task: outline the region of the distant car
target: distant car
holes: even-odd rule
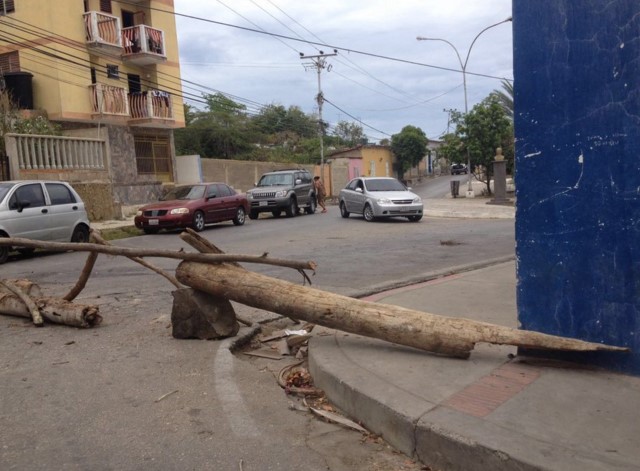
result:
[[[301,208],[304,208],[307,214],[314,214],[316,210],[316,197],[311,174],[306,169],[284,169],[263,174],[254,188],[246,192],[250,205],[249,219],[257,219],[260,212],[271,212],[274,217],[279,217],[283,210],[287,217],[295,217]]]
[[[451,175],[463,174],[467,174],[468,173],[468,169],[466,164],[455,163],[451,165]]]
[[[237,193],[234,189],[223,183],[214,182],[198,184],[177,186],[161,198],[159,202],[146,205],[139,209],[134,219],[135,226],[148,234],[158,233],[162,229],[174,229],[190,227],[197,231],[202,231],[207,224],[231,220],[235,226],[243,225],[248,211],[248,203],[245,195]]]
[[[340,191],[339,198],[339,206],[342,218],[348,218],[351,213],[362,214],[365,220],[370,222],[378,218],[396,217],[397,216],[406,217],[409,221],[416,222],[421,220],[423,216],[423,203],[420,197],[395,178],[383,177],[359,177],[350,181],[345,188]]]
[[[11,237],[32,239],[42,241],[69,242],[87,242],[89,238],[89,223],[84,203],[76,191],[67,182],[30,180],[31,181],[6,181],[0,182],[0,237]],[[0,263],[6,262],[11,249],[10,247],[0,246]],[[30,253],[35,250],[31,248],[17,248],[20,253]]]

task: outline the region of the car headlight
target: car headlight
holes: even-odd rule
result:
[[[391,200],[387,198],[378,198],[377,200],[379,204],[391,204]]]
[[[139,210],[136,212],[136,216],[138,216],[138,217],[143,215],[143,211]]]
[[[421,203],[422,201],[420,197],[418,196],[417,196],[413,199],[413,203]]]
[[[287,190],[280,190],[275,193],[275,197],[278,198],[285,197],[287,194]]]
[[[171,210],[170,210],[169,214],[173,214],[171,215],[178,214],[187,214],[189,213],[189,209],[187,208],[175,208]]]
[[[246,192],[246,196],[248,200],[254,199],[253,198],[253,194],[248,192],[247,194]]]

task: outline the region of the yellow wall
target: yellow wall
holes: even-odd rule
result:
[[[388,177],[386,176],[393,177],[394,173],[393,169],[394,155],[388,147],[378,146],[374,147],[364,147],[361,149],[362,163],[361,171],[363,176]]]
[[[46,110],[50,118],[54,120],[96,122],[91,115],[90,87],[91,83],[90,63],[100,71],[106,71],[106,64],[118,64],[120,80],[108,79],[104,73],[97,73],[97,82],[128,89],[127,72],[140,75],[145,90],[145,79],[154,82],[150,88],[166,89],[172,96],[175,127],[184,127],[184,120],[177,37],[172,0],[153,0],[148,2],[153,8],[165,11],[147,10],[145,24],[164,31],[167,60],[164,64],[141,67],[122,63],[119,56],[92,55],[86,46],[83,16],[83,2],[79,0],[44,1],[40,0],[18,0],[16,4],[16,11],[8,15],[0,26],[0,31],[14,37],[17,45],[2,44],[0,54],[18,49],[20,53],[20,69],[33,74],[33,95],[35,108]],[[121,9],[140,10],[138,6],[112,1],[113,15],[121,18]],[[36,41],[35,46],[39,49],[61,57],[61,59],[47,56],[26,47],[28,41]],[[99,0],[89,0],[89,9],[99,12]],[[21,31],[17,28],[31,30]]]

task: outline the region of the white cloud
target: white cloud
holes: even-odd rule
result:
[[[436,37],[448,40],[457,47],[464,62],[472,40],[484,28],[511,16],[511,0],[488,0],[481,2],[466,0],[400,0],[391,4],[386,0],[356,1],[352,0],[305,2],[289,0],[175,0],[175,12],[218,22],[293,37],[322,42],[340,48],[338,56],[328,58],[332,71],[324,70],[321,76],[324,97],[344,111],[337,110],[327,102],[323,109],[323,119],[334,125],[340,120],[354,121],[348,114],[389,135],[399,132],[404,125],[420,126],[430,138],[436,138],[447,129],[447,115],[442,109],[454,108],[464,111],[464,96],[459,62],[453,48],[441,41],[416,41],[416,36]],[[275,103],[300,106],[307,113],[316,112],[317,74],[312,70],[305,70],[297,52],[317,55],[317,49],[312,45],[191,18],[178,17],[177,22],[183,78],[239,98],[265,105]],[[499,80],[474,76],[470,72],[512,79],[512,54],[511,23],[506,23],[485,31],[474,44],[466,70],[469,108],[501,86]],[[382,58],[375,55],[458,70],[448,71]],[[388,136],[364,126],[365,132],[374,140]],[[328,47],[318,46],[327,53]]]

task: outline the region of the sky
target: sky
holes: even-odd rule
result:
[[[256,113],[266,105],[296,106],[309,114],[317,114],[318,70],[311,59],[304,59],[299,55],[337,54],[323,58],[327,62],[319,75],[324,101],[321,118],[332,128],[340,121],[354,122],[361,125],[371,144],[390,137],[409,125],[421,128],[430,139],[437,139],[449,129],[447,109],[465,110],[462,68],[455,49],[464,64],[466,57],[467,101],[469,110],[496,89],[501,90],[501,78],[512,80],[512,22],[503,23],[483,32],[469,50],[474,39],[482,30],[511,16],[511,0],[365,0],[319,0],[312,2],[296,0],[174,0],[183,86],[186,102],[202,109],[204,105],[195,98],[205,93],[221,92],[247,107],[247,112]],[[418,36],[448,40],[452,45],[440,40],[417,41]]]

